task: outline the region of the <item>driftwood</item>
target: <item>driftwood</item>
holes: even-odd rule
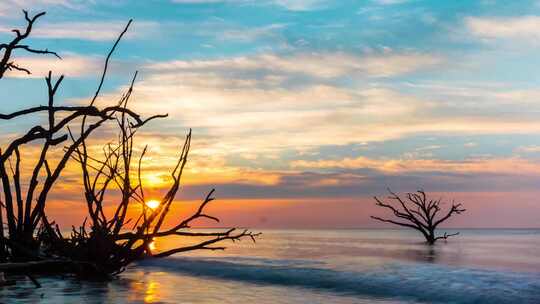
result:
[[[413,229],[421,232],[429,245],[433,244],[438,240],[442,239],[446,240],[449,237],[454,236],[459,234],[459,232],[450,234],[444,233],[444,235],[436,236],[436,230],[439,225],[455,214],[460,214],[466,211],[462,206],[462,204],[453,202],[449,210],[440,216],[439,212],[441,211],[441,199],[435,200],[428,200],[425,192],[421,189],[415,193],[406,193],[406,201],[389,189],[390,195],[388,199],[395,202],[395,206],[391,203],[386,202],[376,197],[373,198],[376,200],[376,205],[387,209],[391,210],[396,219],[387,219],[375,216],[370,216],[375,220]]]

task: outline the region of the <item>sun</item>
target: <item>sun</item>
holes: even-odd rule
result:
[[[149,208],[154,210],[158,208],[160,204],[160,202],[156,200],[150,200],[146,202],[146,206],[149,207]]]
[[[151,251],[155,251],[156,247],[155,241],[153,238],[152,240],[148,245],[149,250]]]

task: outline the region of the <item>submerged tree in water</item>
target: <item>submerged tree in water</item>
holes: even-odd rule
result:
[[[387,219],[375,216],[370,216],[375,220],[413,229],[422,233],[428,244],[432,245],[438,240],[442,239],[446,240],[449,237],[454,236],[459,234],[459,232],[451,234],[436,235],[436,230],[439,225],[449,219],[451,216],[463,213],[466,210],[462,208],[462,204],[452,202],[451,208],[441,213],[441,199],[434,200],[428,199],[426,194],[422,189],[414,193],[406,193],[406,199],[403,199],[388,188],[390,194],[387,199],[393,202],[385,202],[377,197],[373,197],[376,201],[376,205],[391,210],[396,219]]]

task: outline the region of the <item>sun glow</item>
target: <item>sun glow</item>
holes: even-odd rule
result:
[[[150,200],[146,202],[146,206],[149,207],[149,208],[154,210],[158,208],[160,204],[160,202],[156,200]]]
[[[152,239],[152,240],[148,245],[149,250],[151,251],[155,251],[156,247],[156,245],[154,239]]]

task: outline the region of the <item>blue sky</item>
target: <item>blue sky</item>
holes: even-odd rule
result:
[[[34,12],[46,10],[48,14],[37,23],[31,44],[56,51],[65,59],[19,55],[16,60],[29,66],[34,73],[30,76],[12,73],[0,85],[4,112],[44,102],[44,84],[42,77],[49,69],[67,76],[58,103],[83,103],[93,93],[104,57],[115,38],[129,19],[135,19],[132,27],[116,52],[104,95],[99,102],[104,105],[119,97],[135,70],[140,72],[132,105],[144,114],[167,112],[170,118],[155,124],[144,133],[144,141],[153,144],[153,161],[160,164],[170,162],[187,128],[193,128],[195,138],[186,198],[193,199],[203,190],[215,185],[225,199],[236,200],[293,198],[325,201],[333,209],[340,200],[369,202],[369,196],[382,193],[388,185],[399,191],[413,191],[420,186],[438,193],[453,193],[480,205],[491,200],[490,192],[500,192],[500,204],[516,205],[519,212],[505,226],[540,226],[540,218],[522,217],[531,205],[538,211],[540,206],[534,203],[540,183],[540,1],[434,1],[392,0],[350,1],[300,0],[189,0],[138,1],[8,0],[0,3],[0,39],[10,39],[10,29],[23,24],[22,7]],[[513,202],[517,192],[530,196],[520,202]],[[5,125],[22,131],[26,122]],[[148,169],[159,178],[157,165]],[[470,223],[477,220],[474,207]],[[2,130],[3,140],[12,134]],[[345,225],[356,225],[347,218]]]

